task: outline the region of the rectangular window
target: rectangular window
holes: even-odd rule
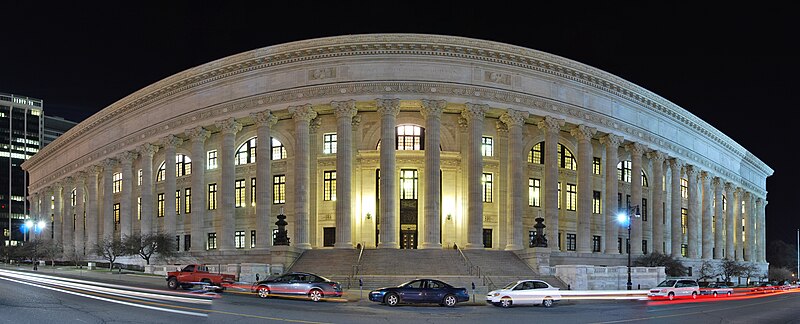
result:
[[[642,198],[642,203],[640,212],[641,212],[642,221],[648,221],[648,205],[647,200],[646,198]]]
[[[337,152],[337,135],[338,134],[334,133],[323,134],[323,154],[336,154]]]
[[[602,212],[602,205],[601,192],[599,191],[593,191],[593,213],[596,214],[601,214]]]
[[[336,201],[336,170],[331,171],[324,171],[323,199],[326,201]]]
[[[244,207],[246,202],[246,198],[245,194],[246,194],[245,180],[243,179],[237,179],[239,180],[235,180],[235,207],[237,208]]]
[[[622,254],[622,238],[620,237],[618,237],[618,253]]]
[[[688,198],[688,180],[681,177],[680,182],[681,197],[685,199],[686,198]]]
[[[142,176],[143,174],[142,169],[138,169],[138,180],[137,185],[140,186],[142,185]]]
[[[190,234],[186,234],[185,236],[184,234],[184,251],[190,251],[191,247],[191,236]]]
[[[119,229],[120,219],[120,213],[121,209],[120,207],[120,203],[113,204],[114,227],[115,231]]]
[[[528,156],[528,163],[544,164],[544,158],[542,148],[544,142],[541,142],[535,145],[534,145],[530,152]]]
[[[618,165],[618,180],[620,181],[631,182],[632,165],[631,161],[621,161]]]
[[[286,201],[286,175],[274,175],[273,178],[273,204],[284,204]]]
[[[256,187],[257,185],[256,178],[251,178],[251,186],[250,190],[251,198],[251,206],[254,207],[256,206],[256,200],[257,194]]]
[[[191,213],[192,204],[191,203],[191,188],[185,188],[184,193],[184,206],[185,214],[187,214]]]
[[[402,169],[400,173],[400,200],[411,199],[418,199],[418,174],[417,170],[413,169]]]
[[[643,254],[648,254],[648,249],[647,240],[642,240],[642,250]]]
[[[140,220],[141,220],[141,197],[137,197],[137,219]]]
[[[281,142],[274,138],[272,138],[271,141],[272,160],[278,160],[285,159],[287,158],[287,154],[286,150],[284,146]]]
[[[716,215],[712,215],[712,220],[711,225],[712,233],[715,233],[716,229]]]
[[[250,248],[255,248],[256,246],[256,230],[251,230],[250,233]]]
[[[681,244],[681,254],[683,257],[687,257],[688,255],[688,248],[687,244]]]
[[[622,193],[619,193],[618,191],[618,199],[617,204],[618,208],[618,212],[620,212],[624,210],[624,208],[622,204]]]
[[[216,208],[217,183],[210,183],[212,184],[208,184],[208,210],[215,210]]]
[[[493,139],[490,137],[483,136],[485,137],[482,137],[482,144],[481,148],[482,156],[487,157],[492,157],[493,155]]]
[[[157,195],[157,217],[164,217],[165,211],[165,195],[164,193],[160,193],[158,194]]]
[[[208,250],[212,250],[217,248],[216,239],[216,233],[208,233],[207,248]]]
[[[576,185],[574,184],[569,184],[568,182],[567,187],[567,205],[566,209],[569,211],[576,211],[577,199]]]
[[[243,231],[235,231],[235,248],[238,249],[243,249],[245,246],[245,232]]]
[[[180,235],[176,235],[175,238],[176,239],[175,243],[176,251],[179,252],[180,250]]]
[[[593,174],[598,175],[602,174],[601,173],[601,158],[597,157],[593,157]]]
[[[681,208],[681,224],[682,234],[687,234],[688,210],[684,208]]]
[[[541,193],[540,179],[529,178],[529,206],[534,207],[540,207],[540,191]]]
[[[207,158],[208,156],[207,163],[207,168],[208,170],[217,169],[218,165],[217,152],[216,150],[212,150],[207,152]]]
[[[560,209],[561,209],[562,203],[562,197],[561,182],[558,182],[557,201],[557,208]]]
[[[73,189],[71,192],[71,201],[70,206],[74,207],[76,206],[77,198],[77,193],[76,189]]]
[[[592,251],[595,252],[601,252],[601,236],[596,236],[595,234],[592,239]]]
[[[575,251],[576,249],[576,234],[572,234],[568,233],[566,234],[567,240],[567,251]]]
[[[420,150],[424,149],[424,129],[418,126],[410,125],[402,125],[396,127],[396,150]]]
[[[180,177],[192,174],[191,173],[191,159],[187,156],[179,153],[176,157],[176,177]]]
[[[117,193],[121,192],[122,180],[122,173],[114,173],[113,176],[113,193]]]
[[[179,215],[181,214],[181,210],[180,206],[181,198],[180,196],[181,190],[177,189],[175,195],[175,202],[176,214]]]
[[[482,178],[482,188],[483,186],[482,194],[483,194],[482,198],[484,203],[491,203],[492,201],[492,174],[490,173],[483,173]]]
[[[665,205],[667,203],[663,202],[665,203],[662,203],[662,215],[665,215],[662,218],[662,224],[666,224],[666,221],[667,217]]]

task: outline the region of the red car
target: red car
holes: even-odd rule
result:
[[[768,293],[777,290],[777,287],[773,285],[770,283],[761,283],[760,285],[756,286],[751,289],[751,292],[755,292]]]
[[[230,274],[210,273],[205,265],[197,264],[191,264],[186,266],[180,271],[167,272],[166,280],[170,289],[177,289],[178,287],[187,288],[191,287],[197,283],[202,283],[206,285],[210,285],[217,286],[219,290],[224,289],[224,284],[229,284],[235,282],[235,275]]]

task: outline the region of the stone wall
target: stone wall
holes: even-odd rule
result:
[[[544,275],[553,275],[557,277],[565,283],[573,290],[622,290],[627,289],[627,267],[621,266],[606,267],[587,265],[559,265],[550,267],[540,267],[539,272]],[[631,267],[631,280],[633,289],[647,289],[655,286],[666,278],[664,267]]]

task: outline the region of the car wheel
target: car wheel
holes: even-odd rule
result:
[[[449,294],[444,297],[442,304],[447,307],[453,307],[456,305],[457,301],[456,297],[454,295],[450,294]]]
[[[673,292],[669,292],[668,294],[668,298],[670,301],[674,300],[675,296]]]
[[[176,278],[174,277],[173,277],[169,279],[168,284],[168,288],[175,290],[178,288],[179,284]]]
[[[697,294],[696,292],[692,292],[692,299],[696,299],[697,298]]]
[[[260,298],[268,298],[270,294],[269,288],[266,286],[259,286],[257,289],[257,293]]]
[[[733,293],[729,291],[728,293],[727,291],[727,295],[729,298],[732,294]]]
[[[321,290],[317,289],[312,289],[309,293],[309,297],[312,301],[316,302],[320,301],[323,297],[323,294]]]
[[[718,293],[717,292],[713,292],[713,294],[712,294],[715,299],[718,295]]]
[[[399,296],[395,293],[390,293],[385,296],[384,301],[387,305],[391,306],[395,306],[399,304]]]
[[[504,308],[508,308],[512,305],[512,301],[511,298],[507,297],[503,297],[500,302],[500,306],[501,306]]]
[[[542,302],[542,305],[547,308],[551,307],[553,304],[553,299],[550,297],[545,297]]]

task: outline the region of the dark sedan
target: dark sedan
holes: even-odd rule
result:
[[[275,295],[302,297],[306,297],[313,301],[319,301],[325,298],[342,296],[342,290],[340,284],[318,275],[309,273],[299,272],[294,272],[254,283],[251,290],[256,293],[262,298],[266,298]]]
[[[417,279],[397,286],[378,289],[370,292],[369,297],[371,301],[382,303],[391,306],[395,306],[401,303],[434,303],[449,307],[453,307],[459,302],[465,302],[469,301],[469,295],[466,288],[456,288],[448,284],[438,280],[432,279]]]

